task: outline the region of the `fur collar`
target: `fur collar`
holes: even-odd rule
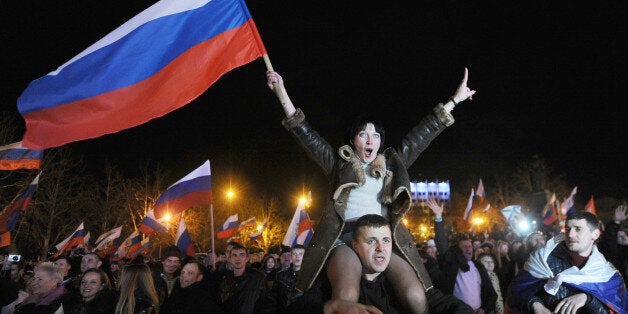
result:
[[[362,186],[366,180],[362,162],[356,155],[351,146],[345,145],[340,147],[338,151],[340,157],[351,164],[354,171],[358,177],[358,182],[359,186]],[[386,165],[386,159],[384,155],[378,154],[373,162],[371,162],[370,167],[371,171],[370,175],[375,178],[385,178],[387,174]]]

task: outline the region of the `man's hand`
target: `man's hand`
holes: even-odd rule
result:
[[[533,312],[536,314],[552,314],[552,312],[539,302],[535,302],[532,306]]]
[[[585,305],[587,299],[587,295],[583,293],[579,293],[565,298],[559,302],[554,311],[555,313],[562,314],[575,314],[577,311],[579,309]]]
[[[358,303],[342,300],[329,300],[324,305],[324,314],[334,314],[336,313],[341,314],[382,314],[384,313],[372,305],[365,305]]]
[[[435,198],[431,197],[429,199],[428,197],[427,203],[428,207],[433,211],[437,219],[438,218],[442,218],[442,213],[444,209],[443,205],[439,204],[436,200]]]

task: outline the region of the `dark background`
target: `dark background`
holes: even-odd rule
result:
[[[453,190],[466,196],[482,177],[490,199],[492,172],[507,176],[521,163],[529,162],[535,153],[572,186],[578,186],[577,202],[585,203],[591,195],[625,199],[627,194],[625,80],[627,70],[625,44],[626,25],[622,1],[601,1],[584,5],[569,1],[247,1],[275,69],[282,74],[294,104],[303,109],[310,123],[335,146],[339,146],[345,124],[355,115],[365,112],[379,116],[387,128],[387,144],[395,145],[436,103],[446,101],[460,82],[465,66],[469,68],[469,87],[478,90],[472,101],[463,103],[453,113],[457,122],[437,138],[409,171],[416,180],[450,180]],[[173,182],[210,159],[215,183],[229,181],[246,192],[288,200],[307,188],[322,194],[327,184],[314,163],[308,160],[280,124],[284,114],[276,98],[265,86],[265,64],[259,59],[230,72],[189,105],[143,125],[106,136],[70,144],[76,152],[84,154],[89,165],[100,168],[106,160],[117,165],[128,176],[138,175],[143,160],[154,160],[173,173]],[[31,81],[50,72],[147,7],[155,1],[1,1],[2,81],[0,88],[1,110],[16,113],[16,99]]]

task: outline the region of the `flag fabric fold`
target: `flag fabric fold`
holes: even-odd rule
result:
[[[239,229],[242,229],[248,226],[254,226],[256,222],[256,218],[254,217],[252,217],[246,220],[241,222],[239,226]]]
[[[136,229],[119,245],[116,251],[112,257],[112,260],[117,261],[129,256],[129,254],[134,252],[138,250],[141,246],[141,239],[142,241],[141,235],[137,229]]]
[[[12,231],[16,228],[18,223],[21,216],[28,208],[38,184],[41,173],[41,171],[33,180],[29,185],[24,192],[21,193],[9,207],[0,214],[0,233],[8,231]]]
[[[24,144],[28,147],[40,149],[59,146],[74,141],[98,137],[132,127],[162,116],[187,104],[199,96],[223,75],[266,54],[265,49],[249,11],[243,0],[161,0],[128,21],[49,74],[31,82],[18,99],[18,108],[26,123],[27,130],[23,139]]]
[[[8,170],[27,169],[29,170],[40,169],[44,151],[42,150],[35,150],[24,147],[21,142],[11,143],[0,147],[0,170]]]
[[[116,241],[120,238],[122,229],[122,225],[118,227],[104,233],[98,237],[94,244],[94,252],[100,256],[104,256],[108,255],[107,253],[111,254],[114,252],[110,252],[112,247],[116,245]]]
[[[475,194],[478,198],[480,202],[483,202],[486,197],[486,195],[482,179],[479,179],[479,181],[477,189]]]
[[[472,188],[471,192],[463,217],[464,220],[467,221],[469,220],[470,215],[473,205],[473,201],[474,191]]]
[[[11,245],[11,232],[7,232],[3,233],[0,233],[0,248],[5,247]]]
[[[502,215],[506,218],[507,221],[511,222],[516,220],[521,217],[523,217],[523,215],[521,211],[522,207],[519,205],[511,205],[504,207],[501,211]]]
[[[219,229],[217,236],[218,239],[224,239],[229,238],[235,234],[238,230],[239,226],[238,221],[238,215],[237,213],[233,215],[228,217],[227,219]]]
[[[261,236],[262,238],[263,233],[265,230],[267,226],[268,222],[268,218],[266,218],[263,222],[261,226],[259,226],[257,231],[249,235],[251,243],[252,242],[256,242]]]
[[[566,215],[571,213],[576,210],[575,209],[574,200],[575,195],[577,192],[577,187],[578,186],[574,187],[569,196],[565,199],[561,205],[561,211],[562,215]]]
[[[587,212],[592,213],[592,214],[597,216],[594,200],[593,194],[590,199],[587,203],[584,208],[584,211]]]
[[[146,216],[143,219],[138,229],[141,232],[147,235],[150,235],[158,233],[168,231],[167,224],[164,219],[159,220],[155,218],[154,211],[152,210],[147,210]]]
[[[178,214],[188,208],[193,206],[206,205],[210,204],[212,200],[211,173],[210,164],[208,159],[205,163],[172,185],[156,200],[154,207],[154,216],[158,219],[162,219],[167,212],[173,216]]]
[[[187,256],[194,257],[195,255],[195,251],[193,243],[185,223],[183,216],[181,216],[178,227],[177,232],[176,240],[175,241],[177,246],[181,251],[183,253]]]
[[[140,245],[134,248],[133,251],[128,253],[127,257],[132,260],[134,259],[141,254],[146,254],[149,249],[150,249],[151,245],[150,238],[146,237],[140,241]]]
[[[56,245],[57,252],[55,253],[54,257],[58,257],[58,256],[66,253],[71,251],[75,247],[84,245],[84,240],[86,235],[86,231],[84,227],[84,223],[82,221],[81,223],[74,232],[61,242]]]
[[[554,193],[553,192],[552,196],[548,202],[545,206],[542,212],[542,224],[548,226],[554,224],[558,219],[558,215],[556,205],[555,207],[556,199],[556,194]]]
[[[307,246],[309,242],[313,235],[314,231],[309,216],[305,210],[304,201],[300,201],[296,209],[291,222],[282,242],[282,245],[286,246],[291,247],[297,244]]]

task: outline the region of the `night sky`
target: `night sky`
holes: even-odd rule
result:
[[[469,69],[469,87],[478,90],[472,101],[463,103],[453,112],[457,123],[440,135],[409,170],[415,180],[448,180],[464,196],[482,177],[490,199],[491,171],[509,175],[516,166],[537,154],[559,175],[564,175],[570,186],[578,186],[577,202],[585,203],[590,196],[627,198],[625,149],[627,143],[625,98],[626,52],[620,48],[626,36],[620,1],[604,1],[586,6],[567,1],[247,1],[275,69],[282,74],[294,105],[303,109],[309,122],[335,147],[339,146],[346,123],[362,112],[377,115],[387,128],[387,144],[394,145],[437,103],[445,101],[456,89],[466,65]],[[316,165],[308,160],[280,124],[284,114],[275,96],[265,87],[265,65],[260,58],[225,75],[195,101],[170,114],[123,132],[70,144],[75,151],[84,154],[87,163],[98,168],[107,159],[129,176],[136,175],[143,160],[151,160],[172,171],[174,182],[209,159],[217,182],[229,178],[249,193],[287,200],[305,188],[323,194],[327,185]],[[29,82],[50,72],[147,7],[155,1],[1,1],[2,81],[0,88],[2,111],[17,113],[16,100]]]

